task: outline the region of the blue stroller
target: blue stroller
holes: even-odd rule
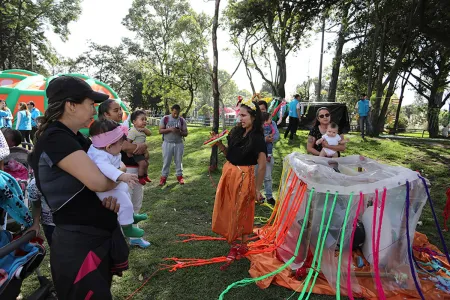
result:
[[[24,202],[23,192],[16,180],[6,172],[0,171],[0,208],[8,213],[17,223],[21,225],[23,230],[17,234],[13,234],[5,230],[0,230],[0,299],[15,299],[19,295],[23,280],[31,274],[38,268],[45,256],[45,249],[41,243],[37,243],[33,241],[36,237],[36,233],[32,231],[23,234],[24,230],[32,225],[32,218],[30,213]],[[44,277],[37,275],[40,282],[40,288],[33,293],[28,299],[32,300],[45,299],[49,293],[51,285],[50,281]],[[5,218],[0,218],[0,224],[5,221]]]

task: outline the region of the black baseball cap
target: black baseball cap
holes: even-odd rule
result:
[[[99,92],[95,92],[88,83],[81,78],[67,75],[62,75],[51,80],[46,90],[46,94],[48,99],[48,104],[59,102],[70,98],[72,102],[77,102],[81,103],[84,99],[88,98],[92,99],[96,103],[100,103],[108,99],[110,97],[107,95]]]

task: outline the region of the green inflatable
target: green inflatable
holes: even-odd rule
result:
[[[68,74],[60,74],[47,78],[31,71],[16,69],[12,69],[10,70],[0,71],[0,99],[6,100],[6,105],[11,110],[14,119],[18,111],[19,104],[22,102],[28,103],[29,101],[33,101],[36,107],[43,113],[46,109],[48,104],[45,90],[51,80],[57,76],[68,75],[78,77],[84,80],[96,91],[109,95],[110,98],[116,100],[121,106],[124,112],[123,117],[123,121],[127,120],[129,112],[127,108],[116,93],[111,87],[104,83],[85,75],[72,73]],[[88,133],[88,128],[82,130],[83,135]],[[13,128],[15,128],[15,119],[13,122]]]

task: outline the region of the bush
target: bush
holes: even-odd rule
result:
[[[204,115],[202,116],[208,117],[212,114],[213,110],[213,109],[210,105],[206,104],[202,106],[199,110],[199,114]]]
[[[398,132],[405,132],[405,131],[408,126],[408,120],[405,116],[401,115],[400,114],[398,125]],[[387,123],[387,128],[392,129],[394,128],[395,123],[395,119],[394,119]]]

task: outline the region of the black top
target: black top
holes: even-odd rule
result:
[[[313,145],[313,148],[320,152],[323,149],[322,144],[317,145],[315,142],[320,139],[322,138],[323,134],[320,132],[319,125],[316,125],[310,130],[309,135],[315,138],[315,141]],[[340,136],[342,133],[341,129],[339,126],[338,133]],[[340,154],[338,151],[338,155],[340,156]]]
[[[263,152],[263,153],[267,154],[267,150],[265,141],[263,133],[258,134],[252,133],[249,134],[235,145],[234,146],[230,145],[230,137],[233,133],[232,131],[228,137],[228,148],[226,158],[230,163],[236,166],[249,166],[258,164],[257,160],[258,160],[259,153]],[[249,139],[250,135],[252,135],[252,143],[249,147],[248,151],[244,151],[243,147]]]
[[[80,133],[75,134],[61,122],[53,122],[41,136],[38,141],[31,157],[31,164],[35,174],[37,186],[46,199],[53,213],[54,222],[56,225],[63,224],[92,226],[112,231],[117,227],[117,214],[103,207],[102,203],[95,193],[89,189],[77,179],[57,166],[60,161],[69,155],[79,150],[87,151],[92,143]]]

